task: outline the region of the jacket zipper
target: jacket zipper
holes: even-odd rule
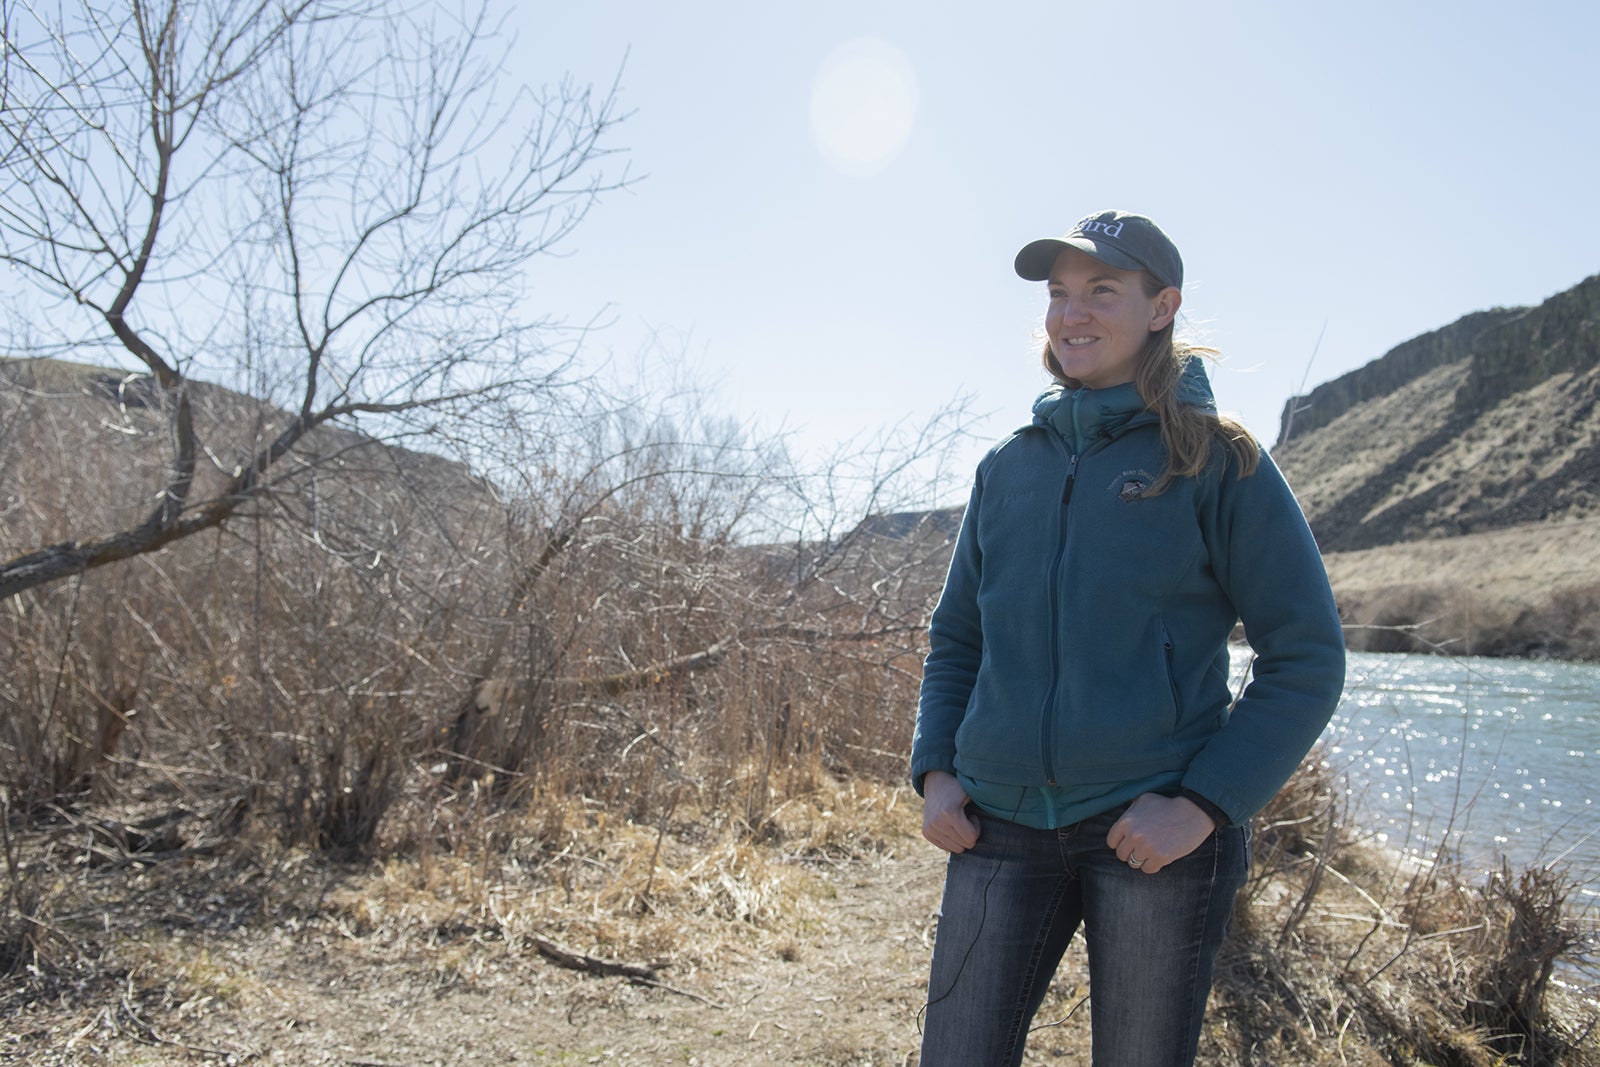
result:
[[[1061,674],[1060,651],[1060,618],[1062,607],[1059,597],[1053,597],[1050,624],[1051,683],[1041,718],[1040,741],[1044,772],[1047,786],[1053,788],[1057,785],[1053,764],[1053,739],[1055,720],[1055,708]],[[1078,438],[1077,407],[1084,390],[1080,388],[1072,396],[1072,410],[1073,442],[1061,501],[1061,530],[1051,570],[1052,579],[1058,588],[1067,541],[1069,522],[1068,511],[1075,483],[1076,471],[1080,457]]]

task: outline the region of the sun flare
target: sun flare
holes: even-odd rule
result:
[[[823,159],[840,174],[868,176],[884,170],[899,156],[908,141],[915,122],[918,100],[917,78],[908,57],[894,45],[878,38],[856,38],[839,45],[824,60],[813,83],[809,121],[812,139]]]

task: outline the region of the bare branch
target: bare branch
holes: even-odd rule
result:
[[[150,510],[137,526],[30,550],[0,565],[0,589],[14,592],[144,553],[230,520],[247,500],[270,490],[273,470],[318,427],[366,418],[391,433],[550,384],[559,366],[547,349],[551,323],[523,318],[524,271],[575,227],[599,195],[627,181],[601,169],[619,113],[614,89],[600,97],[564,82],[551,94],[506,84],[506,69],[483,9],[457,24],[426,8],[404,10],[365,0],[142,1],[58,11],[6,4],[0,81],[0,260],[53,304],[29,327],[40,335],[32,348],[90,353],[147,368],[165,395],[167,472]],[[197,461],[229,451],[199,427],[192,396],[199,374],[256,394],[267,422],[280,423],[219,490],[196,498]],[[284,424],[272,404],[294,413]]]

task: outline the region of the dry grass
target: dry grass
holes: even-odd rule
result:
[[[1458,654],[1513,655],[1592,660],[1600,658],[1600,522],[1593,519],[1522,526],[1458,537],[1436,539],[1326,555],[1325,562],[1338,600],[1350,647],[1364,651],[1447,651]]]
[[[1559,960],[1570,980],[1593,974],[1594,929],[1569,905],[1573,883],[1556,870],[1503,871],[1480,885],[1446,864],[1409,864],[1362,841],[1344,818],[1338,784],[1313,756],[1261,817],[1252,880],[1238,902],[1235,931],[1221,962],[1217,989],[1219,1038],[1230,1041],[1238,1058],[1218,1062],[1422,1064],[1453,1067],[1504,1064],[1600,1064],[1600,1045],[1594,1034],[1600,1003],[1568,993],[1556,998],[1549,982]]]
[[[623,819],[574,799],[556,829],[527,811],[486,814],[474,845],[350,862],[249,834],[216,856],[75,863],[92,835],[80,824],[30,836],[23,851],[55,879],[54,953],[1,987],[5,1010],[24,1022],[14,1047],[49,1063],[109,1063],[153,1042],[260,1055],[287,1019],[300,1019],[295,1062],[318,1062],[314,1049],[348,1048],[356,1059],[410,1063],[406,1048],[356,1026],[368,995],[407,1005],[408,1033],[435,1048],[466,1041],[497,1063],[536,1044],[546,1056],[587,1058],[608,1047],[620,1062],[653,1062],[670,1032],[679,1063],[910,1063],[938,888],[938,856],[916,836],[920,807],[906,788],[824,777],[776,806],[759,837],[739,819],[687,805],[651,824]],[[1312,760],[1258,822],[1253,870],[1222,960],[1201,1062],[1217,1067],[1257,1064],[1600,1064],[1596,1005],[1550,984],[1553,969],[1581,965],[1592,947],[1570,912],[1569,885],[1551,871],[1505,872],[1481,885],[1446,867],[1408,867],[1363,843],[1343,820],[1337,781]],[[1084,960],[1070,953],[1041,1014],[1028,1062],[1087,1063]],[[476,998],[521,986],[538,993],[490,1033],[462,1017]],[[551,961],[557,957],[635,968],[637,976],[584,974]],[[328,987],[351,991],[330,1002]]]
[[[496,817],[501,846],[349,863],[300,847],[282,851],[260,836],[240,839],[227,857],[84,867],[64,878],[62,938],[75,955],[45,960],[0,987],[0,1009],[19,1022],[0,1058],[16,1053],[31,1063],[127,1062],[142,1047],[218,1049],[249,1061],[274,1046],[287,1013],[307,1029],[302,1051],[281,1062],[320,1062],[330,1044],[374,1041],[347,1029],[363,990],[376,989],[388,1003],[402,1002],[430,1044],[458,1048],[490,1040],[460,1017],[458,1000],[517,983],[541,992],[522,1015],[533,1030],[518,1037],[516,1020],[481,1048],[493,1063],[536,1045],[560,1060],[592,1038],[573,1018],[591,1019],[610,1047],[652,1047],[664,1031],[626,1009],[640,1004],[624,986],[652,993],[646,1013],[695,1011],[707,1053],[726,1041],[732,1014],[742,1035],[763,1025],[773,1038],[856,993],[859,972],[837,963],[877,938],[904,954],[899,964],[872,967],[884,978],[927,950],[913,930],[927,923],[928,900],[908,910],[908,932],[894,937],[850,896],[866,874],[907,870],[928,886],[938,867],[925,856],[896,867],[914,846],[915,811],[904,787],[836,783],[786,803],[758,844],[737,821],[683,807],[663,831],[576,807],[556,840],[525,816]],[[914,1036],[916,982],[894,982],[901,1027],[829,1038],[854,1064],[861,1049]],[[67,832],[32,839],[33,858],[63,872],[77,842]],[[551,962],[551,955],[631,968],[637,977],[585,974]],[[887,881],[869,890],[888,909],[903,910],[911,900]],[[409,1063],[415,1049],[387,1047],[360,1058]],[[546,1010],[568,1017],[567,1038],[543,1028]],[[824,976],[825,984],[795,988],[800,974]],[[325,996],[330,986],[348,990],[348,1003]],[[823,1062],[813,1045],[794,1062]]]

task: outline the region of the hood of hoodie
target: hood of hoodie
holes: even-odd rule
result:
[[[1134,383],[1128,382],[1102,389],[1068,388],[1059,384],[1052,386],[1038,397],[1033,406],[1033,425],[1051,427],[1078,452],[1097,438],[1117,435],[1126,429],[1158,419],[1156,414],[1145,406]],[[1186,362],[1177,387],[1179,402],[1216,414],[1215,398],[1201,358],[1191,357]]]

